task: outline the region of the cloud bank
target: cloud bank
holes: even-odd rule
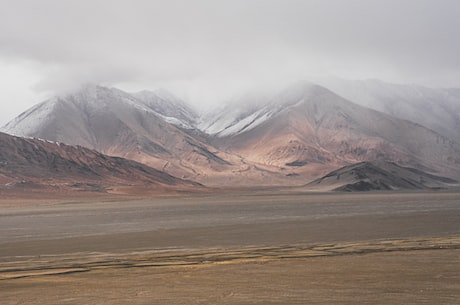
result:
[[[14,80],[20,89],[21,81],[28,82],[30,91],[57,93],[73,89],[82,83],[93,82],[135,90],[143,88],[168,87],[176,89],[196,104],[208,105],[237,91],[252,86],[268,86],[312,77],[333,75],[348,78],[379,78],[387,81],[417,83],[434,86],[460,86],[460,1],[454,0],[282,0],[186,1],[170,0],[166,1],[52,0],[33,1],[3,0],[0,4],[0,64],[27,69],[33,77]],[[11,78],[2,71],[0,81]],[[4,99],[0,96],[2,107],[6,107]]]

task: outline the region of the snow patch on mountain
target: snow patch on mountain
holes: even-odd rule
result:
[[[235,121],[224,129],[218,132],[217,135],[222,137],[224,136],[235,135],[252,129],[261,124],[271,117],[273,113],[267,112],[263,113],[265,109],[261,110],[248,116],[239,121]]]
[[[201,122],[198,126],[199,129],[207,134],[219,136],[219,137],[233,135],[249,130],[262,123],[270,117],[271,117],[271,113],[265,108],[252,112],[248,113],[246,109],[235,108],[230,111],[224,110],[209,116],[210,117],[214,117],[214,119],[209,121],[205,120]]]
[[[337,78],[317,79],[318,83],[330,89],[341,96],[355,103],[390,115],[399,118],[414,122],[434,130],[453,139],[460,140],[460,94],[453,89],[431,88],[415,85],[404,85],[387,83],[382,81],[373,79],[367,80],[348,80]]]
[[[141,91],[132,95],[136,98],[144,105],[155,112],[166,121],[179,127],[187,129],[195,129],[198,118],[198,116],[194,110],[185,103],[185,102],[168,91],[164,89],[159,89],[155,91]]]
[[[317,86],[309,82],[301,81],[269,98],[256,95],[251,95],[243,96],[238,100],[234,100],[227,106],[208,115],[203,120],[198,126],[200,130],[208,134],[220,137],[233,136],[250,130],[258,126],[287,108],[294,107],[304,102],[306,97],[317,94]]]
[[[157,115],[164,119],[167,122],[174,125],[184,129],[192,129],[196,128],[192,125],[175,117],[170,117],[162,115],[158,113],[157,114]]]
[[[184,129],[195,129],[197,117],[196,113],[183,101],[164,90],[160,90],[157,92],[144,91],[136,94],[130,94],[115,88],[109,88],[91,84],[87,84],[82,86],[79,90],[73,93],[51,99],[43,102],[31,108],[14,119],[1,128],[0,131],[13,135],[26,137],[35,136],[37,131],[57,117],[62,109],[68,109],[65,111],[74,111],[80,115],[79,119],[84,122],[97,113],[113,112],[114,111],[122,115],[123,111],[116,111],[116,109],[125,109],[126,107],[136,109],[142,112],[151,114],[169,123]]]
[[[9,134],[17,136],[26,136],[30,135],[44,122],[52,115],[54,108],[58,103],[60,101],[56,98],[41,103],[36,105],[30,109],[24,112],[4,126],[0,128],[0,131]]]

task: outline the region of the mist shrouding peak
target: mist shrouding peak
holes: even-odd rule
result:
[[[30,104],[31,95],[47,91],[52,95],[70,91],[87,82],[117,87],[132,92],[137,90],[164,87],[195,104],[199,108],[213,106],[253,87],[267,88],[311,77],[334,75],[350,79],[376,78],[399,83],[418,83],[431,86],[460,87],[460,39],[456,39],[460,25],[460,1],[410,0],[405,1],[387,0],[320,0],[304,1],[288,0],[185,1],[181,0],[163,1],[136,0],[131,2],[100,0],[90,2],[71,0],[63,2],[51,0],[38,1],[22,0],[0,4],[0,83],[8,83],[8,88],[0,92],[0,101],[5,107],[18,109]]]

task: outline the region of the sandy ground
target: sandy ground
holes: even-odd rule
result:
[[[326,257],[297,258],[214,264],[206,264],[197,266],[125,268],[109,268],[82,273],[64,274],[57,276],[40,276],[0,281],[2,304],[199,304],[454,304],[459,304],[460,294],[460,250],[426,250]]]
[[[238,194],[145,198],[122,198],[28,201],[18,205],[3,201],[0,205],[0,304],[288,304],[460,304],[460,194],[455,192],[435,192],[431,193],[368,194]]]

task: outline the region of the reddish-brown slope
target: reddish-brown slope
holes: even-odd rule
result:
[[[200,187],[200,185],[177,178],[134,161],[116,157],[110,157],[93,150],[78,146],[71,146],[59,143],[35,139],[28,139],[15,137],[0,132],[0,187],[4,189],[19,186],[68,188],[72,189],[89,188],[101,190],[116,186],[139,186],[149,189],[175,189]]]

